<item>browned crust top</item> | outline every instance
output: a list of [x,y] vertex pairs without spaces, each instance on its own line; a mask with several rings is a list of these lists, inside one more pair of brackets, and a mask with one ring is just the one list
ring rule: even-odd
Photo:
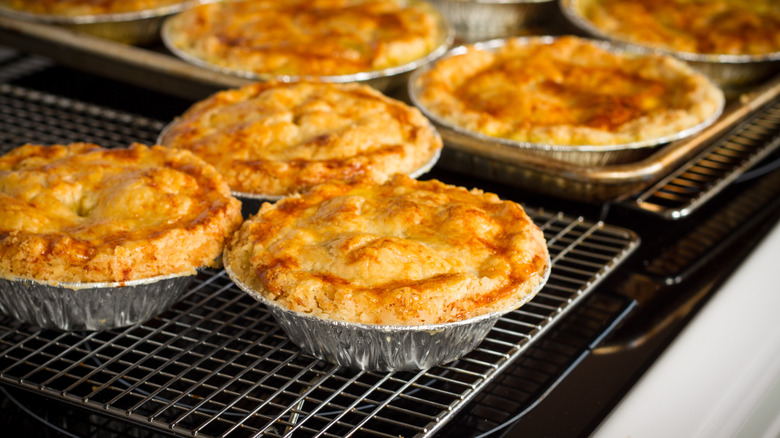
[[128,148],[108,149],[84,142],[67,145],[24,145],[0,157],[0,275],[4,278],[22,278],[54,282],[117,282],[190,272],[218,261],[225,240],[241,222],[240,202],[231,196],[225,180],[210,166],[189,152],[157,146],[132,145]]
[[441,139],[429,122],[417,109],[389,97],[366,85],[307,82],[288,83],[272,81],[252,84],[241,88],[219,92],[194,105],[166,129],[159,142],[165,145],[189,150],[213,165],[223,174],[234,192],[265,195],[284,195],[297,192],[327,181],[342,180],[363,176],[382,182],[395,173],[412,173],[433,161],[442,147]]
[[246,221],[230,242],[225,253],[225,263],[241,281],[267,298],[293,310],[325,318],[370,324],[415,325],[457,321],[492,312],[505,312],[519,306],[537,291],[550,262],[543,234],[517,203],[501,200],[494,194],[452,186],[436,181],[417,181],[401,175],[381,185],[366,181],[321,185],[304,194],[288,197],[274,204],[265,203],[257,215]]

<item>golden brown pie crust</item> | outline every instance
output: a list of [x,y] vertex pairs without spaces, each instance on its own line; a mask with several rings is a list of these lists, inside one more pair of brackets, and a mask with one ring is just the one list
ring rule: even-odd
[[747,55],[760,55],[780,52],[780,3],[776,0],[613,0],[579,0],[578,8],[582,15],[605,34],[637,43],[670,50],[702,54]]
[[419,102],[427,111],[448,123],[476,133],[523,142],[559,145],[615,145],[649,141],[677,134],[714,118],[722,108],[723,94],[713,83],[681,62],[667,56],[653,55],[632,55],[606,50],[594,42],[577,37],[565,36],[551,40],[539,38],[509,39],[505,45],[495,50],[482,50],[472,45],[464,53],[442,59],[416,80]]
[[225,177],[234,192],[275,196],[287,195],[330,180],[345,180],[358,176],[366,176],[382,182],[395,173],[412,173],[436,159],[442,147],[441,139],[426,118],[415,108],[388,97],[366,85],[306,82],[290,83],[271,81],[220,92],[194,105],[166,129],[159,142],[168,146],[190,150],[217,168]]
[[425,57],[441,44],[443,38],[439,14],[427,2],[415,0],[254,0],[250,1],[230,1],[204,5],[184,12],[166,25],[166,35],[170,44],[188,55],[212,65],[233,70],[265,75],[322,76],[348,75],[397,67]]
[[241,223],[240,202],[231,196],[228,186],[216,170],[189,152],[160,146],[148,147],[136,143],[128,148],[107,149],[86,142],[67,145],[23,145],[0,157],[0,277],[8,279],[20,278],[51,282],[120,282],[168,275],[192,273],[197,268],[219,263],[224,241]]
[[284,307],[318,317],[360,323],[390,325],[416,325],[454,322],[489,313],[511,311],[534,295],[546,276],[550,261],[543,234],[517,203],[500,199],[494,194],[448,185],[435,180],[419,181],[397,174],[393,179],[381,185],[367,180],[320,185],[301,195],[290,196],[274,204],[265,203],[257,214],[246,221],[225,248],[225,264],[244,284]]

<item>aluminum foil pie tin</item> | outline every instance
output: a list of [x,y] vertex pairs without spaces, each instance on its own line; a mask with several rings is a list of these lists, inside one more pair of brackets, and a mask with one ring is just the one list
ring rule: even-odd
[[461,42],[474,42],[484,40],[516,36],[529,26],[543,22],[554,14],[558,14],[556,0],[429,0],[442,14],[448,20],[454,31],[457,40]]
[[405,84],[411,72],[423,65],[427,64],[445,54],[453,43],[455,34],[448,21],[441,15],[439,22],[442,38],[434,49],[425,56],[405,64],[378,70],[339,75],[307,76],[262,74],[251,71],[225,67],[211,63],[181,49],[174,44],[174,21],[178,17],[174,15],[165,19],[160,31],[162,41],[166,48],[175,56],[193,65],[214,71],[250,80],[261,81],[278,80],[284,82],[295,82],[305,80],[311,80],[335,83],[361,83],[372,87],[380,91],[387,91]]
[[[256,214],[264,202],[276,202],[288,195],[277,195],[257,194],[245,192],[240,192],[234,191],[231,194],[242,202],[242,214],[245,219],[252,215]],[[432,158],[422,166],[408,174],[412,178],[417,178],[430,171],[439,159],[441,155],[441,149],[438,149]],[[432,128],[437,135],[435,128]]]
[[50,283],[24,279],[0,279],[0,312],[23,322],[43,328],[58,329],[66,331],[95,331],[133,325],[142,323],[156,316],[170,307],[183,295],[194,277],[193,275],[171,275],[124,282],[84,283]]
[[[242,282],[226,263],[226,272],[238,287],[266,306],[272,315],[291,340],[305,352],[330,363],[354,369],[387,372],[427,369],[462,357],[477,347],[487,335],[501,316],[511,311],[491,313],[460,321],[437,324],[411,326],[397,325],[377,325],[346,322],[322,318],[291,310],[268,299]],[[532,298],[545,284],[549,276],[550,264],[536,291],[527,295],[523,304]]]
[[658,53],[668,55],[686,62],[694,68],[711,78],[714,82],[722,87],[732,87],[736,88],[751,85],[780,71],[780,52],[776,52],[757,55],[750,54],[740,55],[692,53],[654,47],[636,42],[627,40],[605,32],[597,27],[581,13],[581,5],[586,2],[582,0],[560,0],[560,9],[566,19],[581,30],[594,37],[606,40],[614,44],[640,51]]
[[215,0],[184,0],[180,2],[151,9],[129,12],[91,15],[49,15],[30,13],[9,8],[4,6],[0,2],[0,13],[10,18],[34,23],[55,25],[94,36],[132,45],[140,45],[158,41],[160,37],[160,28],[167,17],[199,4]]
[[[717,110],[706,119],[695,125],[666,136],[626,143],[599,145],[562,145],[527,142],[492,136],[463,128],[438,116],[420,102],[420,76],[430,70],[436,64],[432,63],[417,70],[411,75],[408,84],[408,91],[411,102],[432,122],[446,144],[468,149],[484,149],[498,146],[511,149],[519,154],[530,154],[539,155],[562,162],[588,166],[620,164],[633,162],[647,157],[659,147],[668,143],[688,137],[701,131],[716,121],[722,113],[725,106],[725,99],[721,99]],[[553,43],[557,37],[552,36],[524,37],[502,38],[474,43],[469,46],[477,50],[495,51],[506,45],[511,40],[522,42],[538,41],[544,44]],[[606,41],[594,41],[604,49],[616,53],[647,53],[615,45]],[[442,59],[464,53],[468,50],[468,46],[459,46],[450,50]]]

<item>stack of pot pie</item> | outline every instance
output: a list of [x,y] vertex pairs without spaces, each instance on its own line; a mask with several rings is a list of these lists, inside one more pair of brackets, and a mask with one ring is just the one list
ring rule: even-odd
[[173,275],[194,274],[197,268],[219,264],[224,242],[241,223],[240,202],[231,196],[228,185],[217,171],[190,152],[157,146],[149,147],[137,144],[121,149],[106,149],[93,144],[76,143],[68,145],[25,145],[0,156],[0,278],[9,280],[24,279],[53,284],[119,282]]
[[274,303],[310,317],[364,324],[412,326],[456,322],[492,313],[505,313],[518,307],[532,297],[547,279],[550,260],[543,234],[518,204],[500,199],[495,194],[448,185],[435,180],[419,181],[400,174],[381,184],[366,179],[318,185],[306,193],[289,196],[274,204],[265,203],[256,215],[245,221],[225,249],[224,264],[234,279]]
[[325,77],[362,74],[396,68],[424,58],[440,46],[448,38],[439,13],[426,2],[418,0],[297,0],[288,1],[268,0],[238,1],[234,0],[204,5],[184,12],[168,20],[163,29],[163,39],[172,51],[188,60],[246,75],[258,75],[264,78],[287,76]]
[[495,49],[481,49],[479,45],[472,45],[441,59],[414,78],[412,98],[426,113],[437,121],[480,135],[544,145],[597,145],[654,144],[676,138],[712,122],[720,113],[724,101],[723,92],[707,78],[671,57],[658,55],[638,55],[610,49],[607,44],[570,36],[554,38],[533,37],[508,39]]
[[270,198],[291,194],[328,181],[366,177],[382,183],[395,173],[414,174],[427,170],[437,158],[442,147],[441,139],[429,122],[417,109],[389,97],[366,85],[307,82],[290,83],[271,81],[219,92],[195,104],[168,126],[160,136],[159,143],[170,147],[189,150],[216,167],[227,180],[233,192],[242,195],[259,195]]

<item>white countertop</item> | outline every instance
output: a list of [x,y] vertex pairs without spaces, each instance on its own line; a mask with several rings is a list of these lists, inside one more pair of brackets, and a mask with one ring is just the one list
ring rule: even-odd
[[688,438],[747,437],[780,438],[780,224],[777,224],[737,270],[703,307],[592,435],[597,438],[634,438],[683,437]]

